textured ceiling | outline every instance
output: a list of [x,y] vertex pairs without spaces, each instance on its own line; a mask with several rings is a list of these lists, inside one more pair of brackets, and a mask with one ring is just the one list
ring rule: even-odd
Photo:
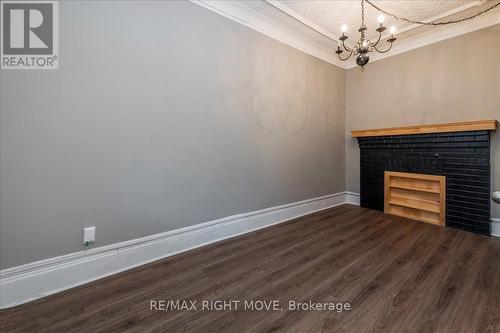
[[[340,0],[334,1],[301,1],[293,0],[291,1],[269,1],[270,4],[276,4],[288,9],[302,18],[311,22],[322,28],[329,33],[336,36],[340,35],[340,29],[342,24],[346,24],[350,35],[357,34],[357,30],[361,24],[361,1]],[[438,0],[386,1],[374,0],[373,2],[378,6],[390,12],[417,20],[424,20],[438,16],[464,6],[480,3],[478,1],[458,0]],[[368,37],[372,38],[378,34],[374,31],[378,26],[377,18],[380,13],[365,2],[365,24],[367,25],[369,34]],[[400,30],[409,26],[412,24],[402,21],[398,21],[387,16],[384,25],[389,26],[394,25]]]
[[[337,47],[338,39],[341,34],[340,28],[345,23],[348,27],[347,34],[350,38],[346,41],[347,46],[353,46],[360,38],[358,29],[361,24],[361,0],[230,0],[191,0],[192,2],[282,42],[342,68],[357,67],[354,58],[344,62],[339,60],[334,52]],[[392,24],[397,28],[396,33],[397,40],[390,52],[384,53],[370,53],[371,62],[473,31],[500,24],[500,6],[470,21],[442,26],[434,26],[413,24],[386,16],[384,25],[389,28]],[[500,0],[371,0],[374,4],[387,11],[401,17],[406,17],[412,20],[429,22],[455,20],[474,15],[500,2]],[[371,41],[379,36],[375,30],[378,26],[377,18],[380,13],[369,4],[365,2],[365,23],[368,29],[367,36]],[[385,39],[389,37],[388,28],[381,38]]]
[[[265,17],[286,27],[292,31],[324,47],[331,48],[336,46],[336,41],[341,34],[340,29],[344,23],[348,26],[347,36],[353,37],[348,41],[353,42],[359,38],[358,28],[361,24],[361,2],[357,0],[332,0],[328,1],[314,0],[250,0],[239,2],[243,6],[247,7]],[[416,20],[434,20],[454,18],[474,13],[493,4],[496,0],[408,0],[404,1],[388,0],[372,0],[376,5],[399,16],[403,16]],[[385,16],[384,24],[388,27],[394,24],[397,29],[396,35],[400,41],[420,33],[428,31],[434,27],[423,26],[412,24]],[[378,34],[375,30],[378,26],[377,18],[380,13],[366,2],[365,7],[365,23],[368,28],[367,36],[371,39],[376,38]],[[384,37],[388,37],[387,31]]]

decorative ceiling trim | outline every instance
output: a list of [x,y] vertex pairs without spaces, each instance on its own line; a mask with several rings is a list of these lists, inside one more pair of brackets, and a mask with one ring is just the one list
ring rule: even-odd
[[[262,0],[265,2],[291,17],[297,21],[312,29],[335,42],[339,42],[338,36],[333,35],[332,33],[324,29],[309,19],[303,16],[284,5],[280,1],[274,0]],[[424,21],[429,22],[435,21],[461,12],[471,8],[479,6],[485,3],[486,0],[476,0],[478,1],[471,2],[457,8],[450,10],[438,15],[424,20]],[[397,36],[403,33],[422,26],[422,24],[413,24],[400,29],[393,35],[397,37]],[[382,34],[382,39],[386,39],[390,37],[389,31]],[[340,33],[340,27],[339,29],[339,35]]]
[[326,37],[337,43],[338,43],[338,36],[334,35],[325,29],[316,24],[312,21],[305,17],[292,10],[278,1],[274,0],[262,0],[272,6],[306,26]]
[[210,0],[191,0],[192,3],[196,4],[234,21],[264,34],[285,44],[309,54],[345,70],[346,66],[338,60],[335,53],[330,49],[300,35],[288,28],[274,21],[243,5],[236,1],[230,1],[220,0],[216,1]]
[[[423,20],[425,22],[431,22],[435,21],[440,20],[447,17],[464,11],[471,8],[480,6],[481,5],[485,3],[485,0],[479,0],[477,1],[471,2],[459,7],[445,12],[436,16]],[[404,32],[406,32],[419,27],[423,25],[421,24],[412,24],[410,25],[405,27],[398,30],[398,32],[394,35],[398,35]]]
[[[287,27],[272,20],[243,5],[239,1],[211,0],[191,0],[191,2],[264,34],[272,38],[343,69],[357,68],[355,61],[349,62],[340,62],[332,49],[327,48],[293,31]],[[443,26],[421,34],[401,40],[395,43],[390,53],[382,54],[375,54],[370,57],[370,63],[405,52],[451,38],[500,23],[500,10],[495,10],[487,15],[481,16],[473,20],[454,25]],[[320,34],[335,41],[335,37],[309,20],[289,10],[277,2],[269,0],[265,2],[305,25]],[[430,19],[438,19],[481,4],[480,0]],[[405,31],[415,28],[418,26],[409,26]]]
[[[488,15],[481,16],[475,19],[457,24],[444,26],[415,36],[410,38],[401,40],[395,43],[390,53],[386,54],[374,54],[370,59],[370,63],[415,49],[458,36],[471,32],[489,27],[500,23],[500,11],[497,10]],[[358,67],[355,62],[353,63],[349,62],[344,68],[348,69]]]

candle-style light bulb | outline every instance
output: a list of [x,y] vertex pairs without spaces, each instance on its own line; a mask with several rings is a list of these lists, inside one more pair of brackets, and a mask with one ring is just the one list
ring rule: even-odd
[[393,26],[391,26],[390,31],[391,36],[392,35],[396,32],[396,28],[393,24]]
[[380,14],[378,17],[378,21],[381,25],[383,23],[385,18],[383,14]]
[[348,32],[347,31],[347,25],[345,24],[344,23],[341,27],[341,29],[342,33]]

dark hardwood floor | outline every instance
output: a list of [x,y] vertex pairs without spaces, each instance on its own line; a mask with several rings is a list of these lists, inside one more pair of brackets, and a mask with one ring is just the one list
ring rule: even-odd
[[[283,331],[294,332],[500,332],[500,240],[448,228],[444,228],[391,216],[354,206],[345,205],[184,253],[13,308],[0,311],[0,332],[257,332]],[[223,311],[201,310],[202,300],[279,300],[284,311],[245,311],[242,303],[237,309]],[[341,312],[329,311],[289,311],[289,300],[319,302],[350,303],[352,309]],[[150,311],[150,300],[197,300],[197,311]]]

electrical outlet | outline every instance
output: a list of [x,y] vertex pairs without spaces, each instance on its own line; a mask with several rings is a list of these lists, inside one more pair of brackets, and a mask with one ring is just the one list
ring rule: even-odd
[[94,226],[89,226],[91,227],[86,227],[84,228],[83,237],[83,245],[85,245],[87,246],[93,243],[95,243],[95,237],[96,227]]

